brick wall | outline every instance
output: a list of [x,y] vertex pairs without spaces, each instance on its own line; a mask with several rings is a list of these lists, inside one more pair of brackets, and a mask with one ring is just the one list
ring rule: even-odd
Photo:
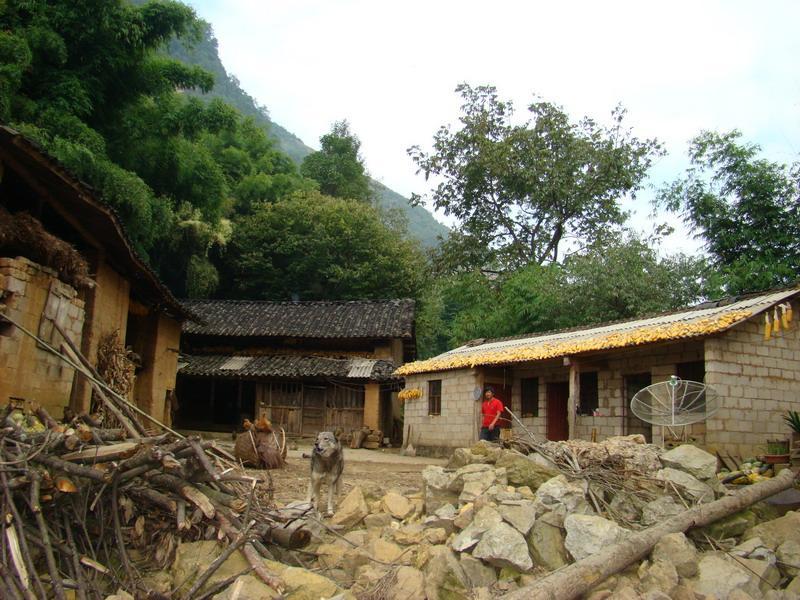
[[716,388],[723,406],[707,424],[707,443],[710,448],[724,449],[744,456],[765,453],[767,439],[785,439],[790,431],[781,418],[789,410],[800,410],[800,324],[796,318],[788,331],[782,331],[768,340],[763,339],[763,314],[751,319],[722,335],[707,340],[705,353],[706,365],[706,382]]
[[[74,288],[58,280],[55,272],[22,257],[13,258],[1,257],[0,262],[0,293],[4,314],[57,347],[61,341],[51,322],[56,321],[74,341],[80,344],[84,319],[84,305]],[[37,342],[12,325],[0,325],[0,403],[5,404],[10,397],[18,397],[42,405],[56,418],[60,418],[69,401],[74,374],[74,370],[50,353],[38,346]]]

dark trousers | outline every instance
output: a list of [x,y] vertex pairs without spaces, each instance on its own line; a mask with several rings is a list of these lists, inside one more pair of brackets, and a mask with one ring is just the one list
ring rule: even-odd
[[500,430],[496,425],[492,431],[487,427],[482,427],[479,434],[479,440],[496,441],[499,439]]

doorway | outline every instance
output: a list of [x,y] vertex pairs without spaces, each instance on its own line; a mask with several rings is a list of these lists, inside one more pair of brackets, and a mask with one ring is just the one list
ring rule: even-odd
[[547,416],[546,415],[547,427],[547,439],[551,441],[560,441],[569,439],[568,407],[569,389],[568,382],[547,383],[546,392]]
[[623,430],[625,435],[640,434],[644,436],[647,443],[652,443],[652,425],[641,420],[631,411],[630,404],[635,394],[652,383],[652,375],[648,372],[628,375],[625,375],[623,379],[624,414],[623,421]]
[[306,385],[303,389],[302,424],[302,430],[303,434],[315,434],[325,429],[325,396],[326,388]]

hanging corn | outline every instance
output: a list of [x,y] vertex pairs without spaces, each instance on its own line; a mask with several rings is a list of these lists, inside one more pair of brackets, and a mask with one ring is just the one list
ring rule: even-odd
[[765,323],[764,324],[764,341],[769,340],[771,336],[771,326],[770,322],[769,313],[765,311],[764,319]]
[[776,305],[774,309],[773,324],[773,334],[776,335],[780,333],[781,327],[781,322],[778,311],[778,306]]
[[791,303],[788,302],[783,305],[783,323],[784,329],[789,329],[792,318],[792,310]]

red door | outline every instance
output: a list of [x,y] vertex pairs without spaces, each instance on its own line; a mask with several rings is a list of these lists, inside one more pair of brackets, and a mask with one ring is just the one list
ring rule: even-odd
[[[507,385],[490,384],[495,388],[495,396],[502,402],[504,407],[511,407],[512,394],[512,390],[511,386]],[[504,411],[500,416],[497,423],[498,427],[502,429],[511,428],[512,424],[510,415]]]
[[556,383],[548,383],[546,390],[547,416],[547,439],[553,441],[567,440],[569,436],[568,411],[569,385],[566,381]]

